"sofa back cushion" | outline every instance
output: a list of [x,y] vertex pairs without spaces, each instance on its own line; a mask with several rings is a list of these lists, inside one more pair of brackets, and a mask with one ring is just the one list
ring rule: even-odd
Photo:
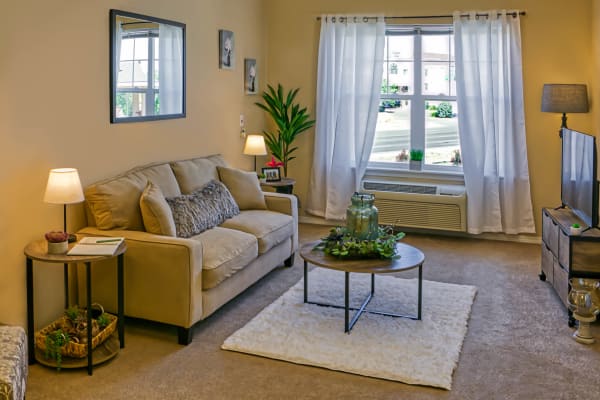
[[91,185],[85,189],[85,194],[87,205],[96,225],[100,229],[117,229],[144,230],[143,221],[139,201],[148,181],[151,181],[160,188],[165,197],[178,196],[181,192],[173,171],[168,163],[160,163],[135,168],[120,175]]
[[185,194],[190,194],[206,185],[212,180],[220,180],[216,166],[226,166],[226,162],[221,155],[212,155],[210,156],[178,161],[174,161],[170,163],[172,169],[174,173],[182,193]]

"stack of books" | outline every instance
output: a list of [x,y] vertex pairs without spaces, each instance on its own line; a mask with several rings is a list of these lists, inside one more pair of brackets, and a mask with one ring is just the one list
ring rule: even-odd
[[124,240],[124,237],[84,237],[79,241],[68,251],[67,255],[106,255],[108,256],[113,255]]

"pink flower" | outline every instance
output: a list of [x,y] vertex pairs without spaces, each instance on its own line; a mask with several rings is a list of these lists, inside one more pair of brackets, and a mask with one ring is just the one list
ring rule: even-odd
[[270,167],[277,167],[285,165],[280,161],[276,161],[272,155],[271,161],[267,162],[266,165]]

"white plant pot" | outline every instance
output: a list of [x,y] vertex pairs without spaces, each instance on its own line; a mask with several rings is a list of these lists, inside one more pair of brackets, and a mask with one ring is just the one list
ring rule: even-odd
[[63,254],[67,253],[68,249],[68,241],[65,241],[61,242],[47,242],[48,246],[48,254]]
[[570,229],[570,235],[574,236],[578,236],[582,234],[583,230],[583,227],[576,228],[576,227],[571,226]]
[[422,161],[412,160],[410,160],[409,163],[409,169],[412,170],[416,170],[418,171],[422,170]]

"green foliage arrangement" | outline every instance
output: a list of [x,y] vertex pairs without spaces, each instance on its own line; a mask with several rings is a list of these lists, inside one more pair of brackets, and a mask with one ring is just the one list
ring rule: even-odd
[[265,142],[274,158],[282,162],[283,166],[284,177],[287,177],[287,173],[288,163],[296,157],[291,154],[296,151],[298,147],[292,147],[293,142],[299,134],[309,129],[315,124],[315,120],[311,120],[306,108],[300,108],[300,105],[294,102],[296,96],[299,90],[298,88],[291,90],[285,94],[282,85],[278,84],[277,90],[268,84],[268,91],[263,92],[262,96],[264,103],[254,103],[259,107],[268,113],[272,118],[275,123],[277,128],[277,132],[263,132],[265,138]]
[[411,149],[410,152],[410,160],[418,161],[422,161],[424,156],[424,151],[420,149]]
[[60,372],[61,367],[62,359],[61,347],[67,344],[70,340],[69,334],[61,329],[57,329],[46,336],[45,341],[46,346],[45,353],[45,358],[55,360],[57,368]]
[[323,238],[313,249],[320,250],[327,254],[340,258],[355,259],[375,258],[390,259],[397,257],[395,250],[395,244],[405,236],[404,232],[394,233],[393,227],[379,227],[378,238],[371,240],[360,240],[353,236],[343,227],[336,227],[331,229],[329,235]]

